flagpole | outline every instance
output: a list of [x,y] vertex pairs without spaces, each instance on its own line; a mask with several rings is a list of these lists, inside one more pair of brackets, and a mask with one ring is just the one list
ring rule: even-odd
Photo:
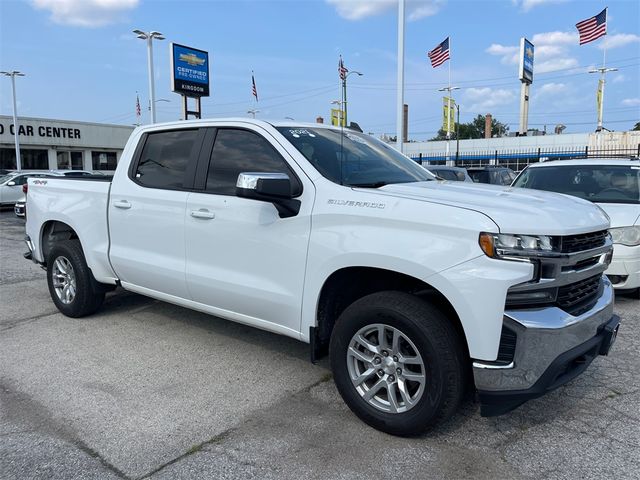
[[447,104],[447,121],[446,144],[446,163],[449,164],[450,160],[450,135],[451,127],[450,123],[451,115],[451,61],[452,63],[451,54],[451,40],[449,35],[448,40],[449,55],[448,66],[448,86],[447,93],[448,91]]
[[398,15],[397,68],[397,108],[396,137],[396,147],[399,152],[403,152],[404,113],[404,50],[405,36],[404,32],[405,28],[405,0],[399,0],[398,5]]
[[[601,72],[601,82],[600,102],[598,116],[598,120],[597,131],[602,131],[603,127],[603,116],[604,94],[605,87],[606,65],[606,53],[607,45],[606,34],[603,41],[604,42],[603,49],[603,62]],[[606,27],[608,30],[608,6],[605,9],[605,20],[607,23]]]

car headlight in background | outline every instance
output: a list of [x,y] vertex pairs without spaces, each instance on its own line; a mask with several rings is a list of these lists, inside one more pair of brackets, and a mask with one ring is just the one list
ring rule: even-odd
[[540,235],[531,235],[503,234],[482,232],[479,237],[479,243],[481,248],[486,255],[493,258],[497,258],[513,256],[536,256],[553,251],[557,251],[557,240],[550,236]]
[[609,230],[614,244],[619,244],[627,246],[636,246],[640,245],[640,226],[627,226],[625,227],[612,228]]

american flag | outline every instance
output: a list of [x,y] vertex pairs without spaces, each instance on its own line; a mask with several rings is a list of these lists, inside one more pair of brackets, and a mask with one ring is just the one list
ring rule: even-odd
[[136,116],[139,117],[141,116],[141,109],[139,100],[139,96],[137,94],[136,96]]
[[446,61],[450,59],[449,37],[448,37],[435,48],[429,52],[428,51],[428,56],[431,62],[433,69],[441,65]]
[[606,35],[606,22],[607,10],[606,8],[597,15],[577,23],[576,27],[579,33],[579,41],[580,45],[586,44],[599,38],[602,36]]
[[339,76],[341,80],[345,80],[348,70],[344,65],[342,57],[340,56],[338,68]]
[[258,99],[257,89],[254,76],[252,71],[252,93],[255,98],[257,103]]

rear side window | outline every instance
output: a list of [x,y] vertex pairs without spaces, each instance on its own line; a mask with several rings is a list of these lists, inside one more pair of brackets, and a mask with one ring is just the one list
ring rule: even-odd
[[183,187],[187,166],[191,158],[195,158],[193,150],[198,136],[198,129],[190,129],[151,133],[147,135],[146,141],[139,160],[135,174],[136,181],[146,187],[170,189],[178,189]]
[[299,181],[286,162],[270,143],[260,135],[246,130],[234,129],[218,129],[211,156],[206,185],[206,192],[227,195],[235,195],[238,175],[243,172],[278,173],[286,173],[291,180],[294,197],[302,191]]

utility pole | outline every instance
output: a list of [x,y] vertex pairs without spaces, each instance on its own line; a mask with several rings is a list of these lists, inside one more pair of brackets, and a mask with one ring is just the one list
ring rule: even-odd
[[161,33],[156,31],[146,32],[137,29],[132,31],[139,38],[147,41],[149,88],[150,107],[151,119],[152,124],[156,122],[155,90],[154,81],[153,54],[153,39],[164,40],[165,38]]
[[18,71],[14,70],[12,71],[4,71],[0,72],[2,74],[6,76],[11,77],[12,84],[13,106],[13,125],[15,145],[16,163],[16,167],[18,171],[22,170],[20,149],[19,140],[19,127],[17,117],[17,108],[16,95],[15,76],[24,76],[24,74]]

